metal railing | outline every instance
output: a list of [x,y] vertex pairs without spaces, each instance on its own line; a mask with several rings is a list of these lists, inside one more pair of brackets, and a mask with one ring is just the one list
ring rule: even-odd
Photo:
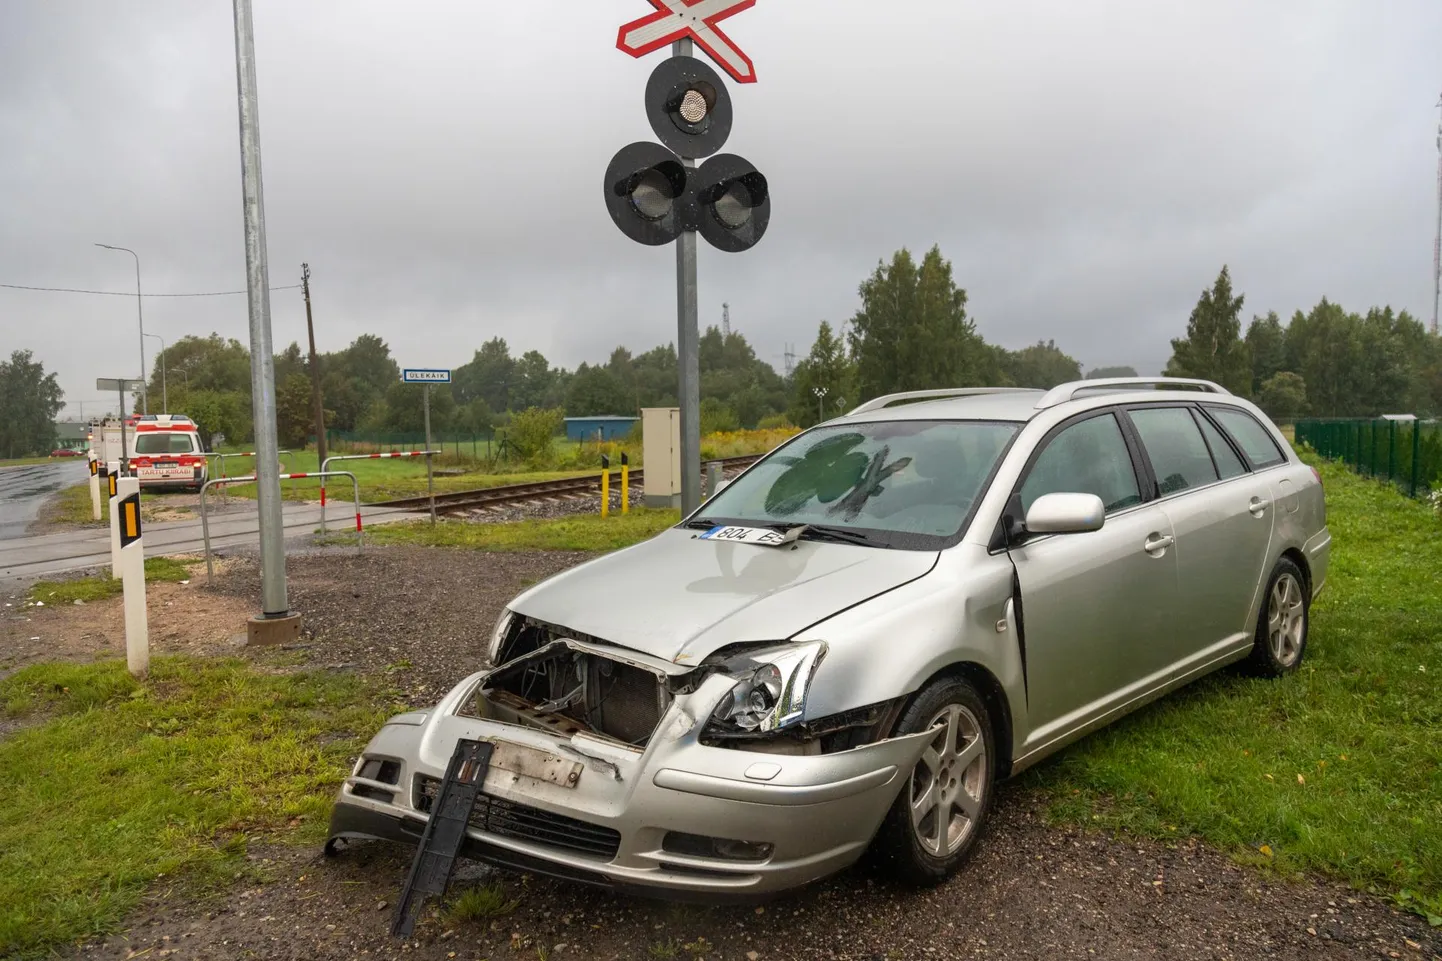
[[[254,474],[232,478],[215,478],[207,481],[201,488],[199,508],[202,526],[202,530],[207,577],[207,586],[211,583],[213,576],[213,564],[208,519],[206,496],[211,486],[254,482],[258,479]],[[354,492],[355,516],[355,528],[357,535],[357,552],[363,550],[363,526],[358,481],[354,473],[346,471],[316,472],[278,475],[280,480],[315,478],[323,478],[327,476],[347,476],[352,480]]]
[[[322,464],[320,476],[324,478],[331,462],[338,461],[402,458],[436,455],[439,451],[428,450],[416,451],[339,455],[328,456]],[[321,529],[322,534],[327,533],[326,518],[327,497],[325,484],[323,478],[320,485]]]
[[1385,418],[1371,419],[1330,419],[1304,418],[1294,423],[1295,442],[1307,445],[1323,457],[1341,461],[1359,473],[1392,483],[1414,498],[1422,495],[1442,479],[1442,424],[1435,420]]

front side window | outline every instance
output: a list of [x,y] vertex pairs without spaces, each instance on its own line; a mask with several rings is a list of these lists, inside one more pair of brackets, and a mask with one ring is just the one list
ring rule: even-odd
[[148,432],[137,435],[135,442],[135,453],[145,455],[184,454],[194,452],[191,435],[183,433],[159,432]]
[[1020,427],[1019,423],[904,420],[847,424],[812,429],[761,461],[703,506],[705,519],[737,525],[842,527],[871,533],[877,545],[913,549],[939,549],[942,541],[958,535],[997,462]]
[[1115,416],[1108,413],[1082,421],[1064,429],[1049,441],[1034,463],[1020,491],[1024,516],[1037,498],[1050,493],[1091,493],[1101,499],[1108,513],[1141,503],[1141,494],[1131,456]]
[[1237,442],[1255,467],[1262,468],[1282,463],[1286,458],[1276,444],[1268,431],[1249,414],[1241,410],[1209,407],[1208,411]]
[[1147,408],[1130,411],[1130,416],[1140,435],[1157,481],[1159,494],[1163,496],[1217,481],[1219,477],[1204,439],[1188,408]]

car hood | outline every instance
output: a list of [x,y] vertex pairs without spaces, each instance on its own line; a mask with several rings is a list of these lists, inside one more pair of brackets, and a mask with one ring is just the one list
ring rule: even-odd
[[781,548],[703,540],[690,531],[675,528],[645,542],[573,568],[526,591],[510,604],[511,611],[559,628],[678,663],[695,664],[720,647],[741,642],[780,641],[836,613],[925,575],[936,563],[938,552],[906,551],[806,540]]

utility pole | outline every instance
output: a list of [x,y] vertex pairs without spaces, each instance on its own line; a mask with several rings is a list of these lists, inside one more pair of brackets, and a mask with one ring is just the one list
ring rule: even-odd
[[300,634],[300,615],[289,611],[276,419],[276,398],[258,116],[258,94],[251,0],[233,0],[238,94],[244,230],[251,356],[262,596],[262,614],[249,620],[247,633],[249,644],[277,644],[295,640]]
[[321,383],[321,376],[315,342],[309,282],[310,272],[308,264],[302,263],[302,284],[306,310],[312,390],[312,402],[317,442],[317,470],[322,469],[328,455]]

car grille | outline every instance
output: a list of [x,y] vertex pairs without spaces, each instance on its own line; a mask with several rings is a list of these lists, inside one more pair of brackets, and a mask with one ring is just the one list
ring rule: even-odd
[[[477,798],[469,819],[471,826],[486,833],[561,849],[587,856],[610,860],[616,855],[620,844],[620,834],[615,830],[480,793]],[[414,798],[416,809],[429,814],[440,785],[439,779],[417,774]]]

